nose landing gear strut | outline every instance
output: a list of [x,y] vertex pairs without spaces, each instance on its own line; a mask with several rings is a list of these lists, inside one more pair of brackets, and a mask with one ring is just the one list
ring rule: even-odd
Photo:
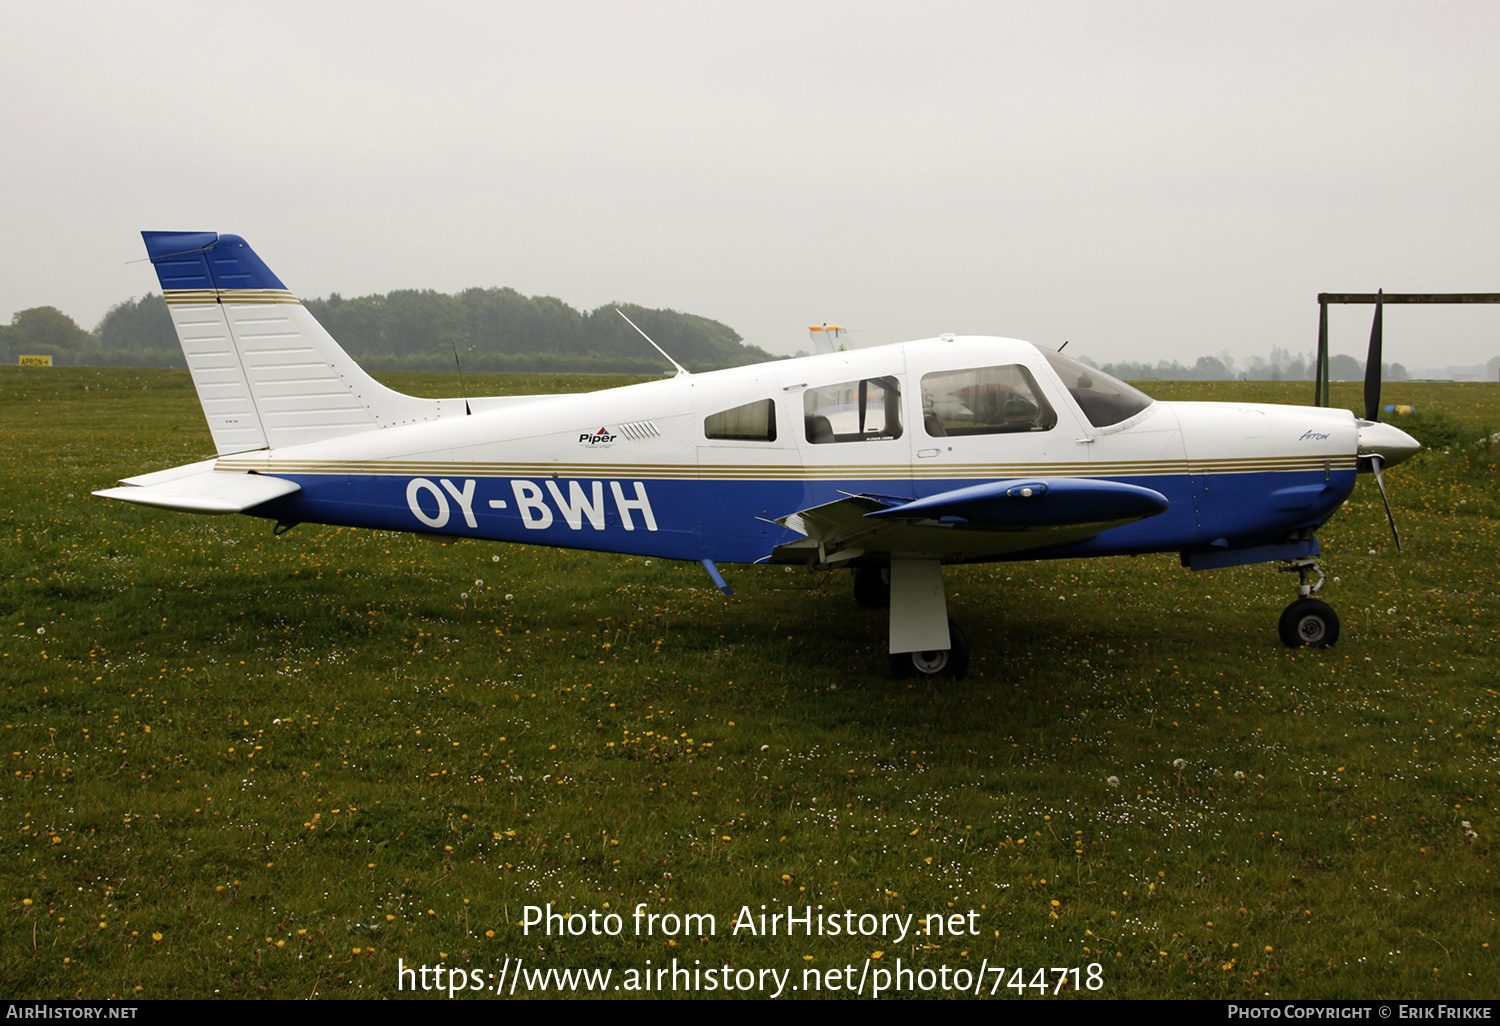
[[[1281,640],[1289,648],[1309,647],[1326,648],[1334,645],[1339,636],[1340,624],[1338,616],[1330,605],[1311,596],[1321,588],[1325,577],[1314,557],[1289,560],[1282,571],[1299,573],[1298,599],[1292,602],[1281,614],[1278,627]],[[1314,573],[1318,577],[1315,582],[1310,579]]]

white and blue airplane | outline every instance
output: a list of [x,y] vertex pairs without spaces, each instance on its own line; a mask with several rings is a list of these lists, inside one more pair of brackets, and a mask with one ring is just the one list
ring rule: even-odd
[[969,642],[947,615],[941,566],[954,563],[1175,552],[1194,570],[1280,560],[1300,575],[1299,596],[1280,618],[1280,637],[1289,646],[1333,644],[1340,628],[1335,611],[1312,595],[1322,583],[1315,533],[1352,493],[1358,472],[1397,463],[1421,448],[1407,433],[1344,410],[1235,403],[1166,403],[1050,349],[1015,339],[955,335],[691,375],[580,394],[448,399],[418,399],[387,389],[362,371],[242,238],[214,233],[143,232],[218,452],[212,459],[124,480],[96,495],[170,510],[269,517],[280,531],[304,521],[697,561],[727,594],[718,563],[773,563],[852,569],[859,604],[890,609],[888,648],[897,675],[963,675]]

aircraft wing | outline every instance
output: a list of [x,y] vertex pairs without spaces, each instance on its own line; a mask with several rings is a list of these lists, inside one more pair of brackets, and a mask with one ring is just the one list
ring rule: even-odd
[[989,558],[1080,542],[1111,528],[1166,512],[1169,500],[1154,490],[1118,482],[1092,479],[1056,478],[1000,480],[945,492],[914,501],[878,495],[853,495],[791,514],[776,520],[806,537],[774,549],[770,562],[837,564],[867,555],[936,558],[955,561]]
[[96,491],[93,495],[159,508],[185,512],[216,514],[238,513],[257,505],[301,490],[298,484],[283,479],[242,472],[220,472],[213,469],[217,459],[209,460],[122,480],[120,487]]

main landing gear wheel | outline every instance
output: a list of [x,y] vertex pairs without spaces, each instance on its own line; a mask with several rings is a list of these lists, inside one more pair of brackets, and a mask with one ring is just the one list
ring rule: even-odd
[[894,653],[889,656],[890,669],[893,676],[899,678],[924,677],[944,677],[952,679],[961,679],[966,672],[970,657],[970,648],[966,636],[951,618],[948,622],[950,649],[920,652]]
[[1309,647],[1326,648],[1334,645],[1338,638],[1340,627],[1339,618],[1331,606],[1320,600],[1309,598],[1301,598],[1288,606],[1280,616],[1279,631],[1282,642],[1289,648]]
[[889,608],[891,600],[890,579],[890,572],[888,568],[867,566],[854,568],[854,596],[859,607],[867,609],[880,609]]

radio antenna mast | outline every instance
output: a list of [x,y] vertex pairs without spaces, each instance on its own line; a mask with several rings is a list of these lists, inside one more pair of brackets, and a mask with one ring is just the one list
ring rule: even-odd
[[624,319],[664,357],[677,369],[677,376],[689,376],[690,372],[679,364],[656,343],[637,325],[616,306],[615,311]]

